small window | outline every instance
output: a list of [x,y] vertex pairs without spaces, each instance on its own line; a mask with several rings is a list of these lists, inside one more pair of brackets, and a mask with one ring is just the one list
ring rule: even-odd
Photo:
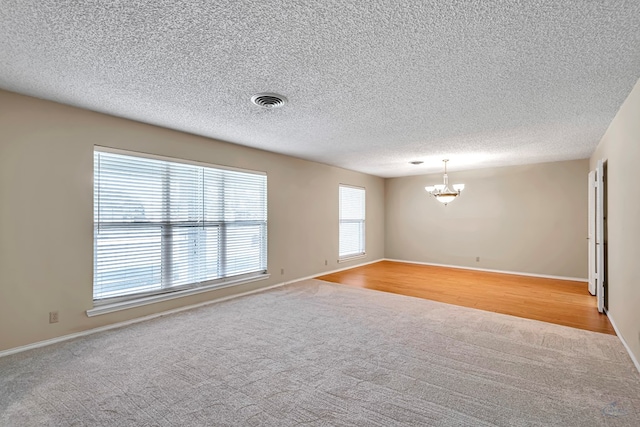
[[239,278],[267,273],[267,180],[264,174],[205,166],[198,164],[126,154],[113,150],[96,149],[94,153],[94,274],[93,299],[97,301],[107,299],[165,293],[224,281],[228,278]]
[[353,257],[365,254],[365,190],[364,188],[341,185],[339,187],[339,258],[342,259]]

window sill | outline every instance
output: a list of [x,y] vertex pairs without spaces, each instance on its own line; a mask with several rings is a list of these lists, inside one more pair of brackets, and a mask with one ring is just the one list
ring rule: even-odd
[[210,291],[268,279],[271,275],[267,274],[259,274],[261,275],[241,279],[199,287],[173,292],[136,298],[130,300],[101,305],[95,307],[86,311],[87,317],[92,317],[114,312],[143,306],[156,303],[197,294]]
[[362,254],[353,255],[344,257],[343,258],[339,258],[337,262],[340,263],[348,262],[354,260],[364,258],[366,257],[366,253],[362,253]]

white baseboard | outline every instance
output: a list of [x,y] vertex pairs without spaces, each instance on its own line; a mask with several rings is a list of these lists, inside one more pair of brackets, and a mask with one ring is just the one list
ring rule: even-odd
[[156,313],[149,315],[125,321],[66,335],[21,346],[0,351],[0,358],[6,356],[74,339],[105,331],[122,327],[168,315],[228,300],[261,292],[304,280],[311,279],[319,276],[378,262],[384,259],[377,260],[368,262],[305,277],[299,278],[250,291],[240,293],[218,298],[203,302]]
[[149,315],[132,319],[125,321],[103,326],[46,340],[40,341],[30,344],[0,351],[0,358],[6,356],[70,340],[109,330],[118,328],[149,320],[160,317],[220,302],[264,291],[285,285],[292,282],[282,282],[277,284],[254,290],[218,298],[203,302],[156,313]]
[[617,327],[616,323],[615,323],[614,319],[609,312],[605,308],[605,312],[615,331],[617,336],[620,340],[625,348],[637,370],[640,374],[640,363],[631,350],[631,349],[622,335]]
[[462,266],[423,262],[395,259],[388,259],[386,258],[383,260],[387,261],[407,263],[413,264],[442,267],[477,271],[499,273],[504,274],[524,276],[544,278],[563,280],[569,281],[588,282],[588,279],[584,278],[580,278],[561,276],[548,275],[522,272],[507,271],[501,270],[477,268],[473,267]]
[[[330,274],[363,266],[383,261],[387,260],[385,258],[381,258],[375,260],[350,266],[337,269],[320,273],[315,275],[309,276],[300,279],[294,280],[297,281],[311,279]],[[290,282],[288,283],[292,283],[294,282]]]

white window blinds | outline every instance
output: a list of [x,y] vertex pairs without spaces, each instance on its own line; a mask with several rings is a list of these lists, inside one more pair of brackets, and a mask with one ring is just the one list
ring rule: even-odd
[[226,278],[253,273],[265,273],[267,268],[267,180],[265,174],[236,171],[96,150],[94,155],[94,300],[131,295],[162,293],[222,281]]
[[365,189],[343,185],[339,185],[339,258],[345,258],[365,254]]

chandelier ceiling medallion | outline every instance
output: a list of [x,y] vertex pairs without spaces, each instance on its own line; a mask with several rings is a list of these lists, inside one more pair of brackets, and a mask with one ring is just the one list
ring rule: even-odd
[[432,186],[426,186],[425,189],[428,193],[434,196],[437,200],[445,205],[445,206],[459,196],[464,188],[464,184],[453,184],[453,190],[449,189],[448,184],[447,165],[448,159],[444,159],[444,167],[443,184],[440,184]]

